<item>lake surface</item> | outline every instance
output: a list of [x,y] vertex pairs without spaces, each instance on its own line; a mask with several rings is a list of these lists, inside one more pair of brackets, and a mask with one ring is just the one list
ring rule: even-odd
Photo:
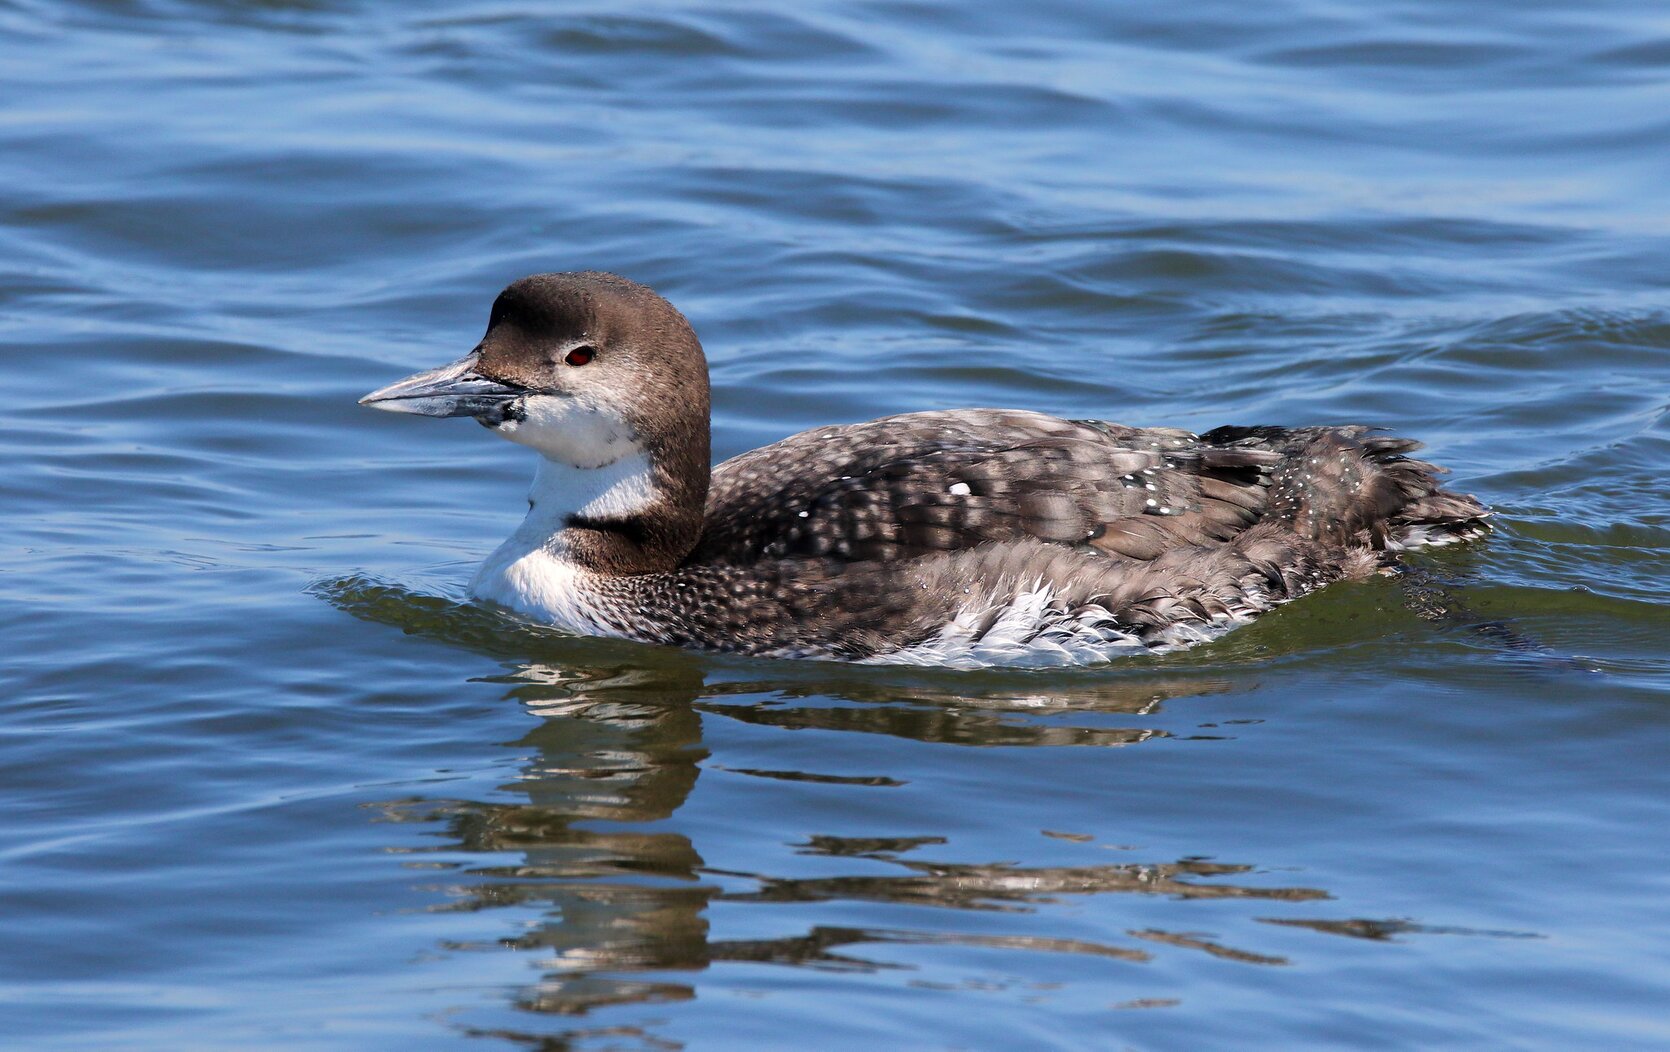
[[[1654,3],[1335,2],[759,5],[0,0],[0,493],[9,530],[0,551],[0,748],[8,805],[0,816],[0,1026],[9,1048],[709,1048],[1662,1048],[1670,1046],[1670,481],[1670,17]],[[725,659],[542,632],[462,602],[470,568],[519,521],[530,460],[466,422],[397,418],[356,407],[360,393],[472,347],[496,290],[526,272],[610,268],[663,290],[702,333],[716,379],[715,454],[724,457],[810,426],[941,406],[1010,405],[1144,425],[1373,422],[1416,436],[1500,517],[1487,543],[1417,558],[1414,576],[1337,586],[1196,651],[1073,673],[953,673]]]

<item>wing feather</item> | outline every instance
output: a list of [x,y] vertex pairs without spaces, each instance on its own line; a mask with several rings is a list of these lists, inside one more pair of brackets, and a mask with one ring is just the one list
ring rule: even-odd
[[1281,458],[1264,450],[1215,447],[1176,429],[1138,429],[1097,421],[1071,421],[1020,411],[963,410],[914,414],[805,432],[726,462],[715,469],[704,538],[690,560],[744,565],[764,558],[814,557],[852,562],[889,561],[1025,539],[1090,548],[1114,556],[1149,561],[1170,547],[1224,542],[1258,519],[1264,506],[1271,464]]

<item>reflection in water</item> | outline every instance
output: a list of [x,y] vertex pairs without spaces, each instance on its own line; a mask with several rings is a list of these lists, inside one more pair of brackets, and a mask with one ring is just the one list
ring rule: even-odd
[[[759,708],[691,702],[710,691],[691,664],[652,671],[525,664],[509,676],[512,696],[545,720],[516,744],[533,755],[512,789],[527,796],[526,803],[427,800],[390,802],[380,807],[388,820],[446,822],[448,842],[428,850],[516,856],[516,861],[474,868],[442,910],[470,910],[529,905],[546,911],[547,921],[499,945],[540,953],[544,978],[516,1001],[525,1010],[576,1016],[612,1004],[684,1000],[695,995],[692,986],[667,975],[730,960],[854,971],[903,967],[852,951],[863,944],[938,944],[1082,955],[1132,962],[1149,960],[1148,950],[1067,938],[825,926],[776,939],[711,939],[705,913],[711,901],[770,903],[860,901],[984,911],[1022,911],[1071,895],[1118,892],[1191,898],[1320,899],[1326,893],[1305,887],[1249,887],[1220,881],[1252,868],[1190,859],[1162,863],[1059,867],[948,863],[907,857],[947,843],[945,837],[810,837],[800,848],[802,854],[883,862],[898,868],[898,874],[789,878],[709,868],[687,836],[666,831],[581,828],[590,821],[649,823],[671,816],[695,785],[702,761],[701,712],[758,717]],[[1033,739],[995,721],[991,697],[966,712],[925,713],[876,705],[851,709],[853,729],[903,735],[914,729],[928,740],[975,742],[983,729],[1001,742],[1125,744],[1140,737],[1097,738],[1092,728],[1050,727]],[[829,776],[733,768],[737,773],[858,784],[899,784],[884,778],[833,779]],[[1136,705],[1134,694],[1110,694],[1114,707]],[[1153,685],[1141,693],[1141,705],[1153,707]],[[750,883],[751,890],[724,890],[721,884]],[[804,711],[772,708],[773,717]],[[769,693],[754,681],[748,693]]]
[[1162,730],[1048,725],[1014,720],[1000,712],[901,704],[877,708],[810,706],[780,707],[698,701],[697,710],[750,723],[787,729],[808,729],[887,734],[923,742],[974,745],[1128,745],[1168,735]]
[[[675,976],[725,961],[878,972],[907,966],[864,955],[862,945],[949,945],[1088,956],[1139,964],[1152,956],[1142,947],[1054,937],[826,926],[772,939],[713,939],[706,918],[710,902],[761,903],[871,902],[972,911],[1024,912],[1069,896],[1118,892],[1192,899],[1316,900],[1328,897],[1318,888],[1245,886],[1222,880],[1253,869],[1195,859],[1069,867],[950,863],[916,857],[946,843],[945,837],[811,837],[799,847],[803,854],[886,863],[899,873],[793,878],[709,868],[687,836],[667,831],[579,828],[585,821],[648,823],[671,816],[693,787],[706,752],[700,747],[699,677],[529,666],[518,672],[512,694],[546,719],[516,745],[533,749],[533,758],[513,786],[528,802],[398,801],[381,807],[390,820],[446,822],[446,844],[428,850],[516,856],[514,861],[474,868],[442,910],[479,910],[513,906],[540,908],[547,919],[499,946],[538,953],[543,978],[516,998],[518,1007],[533,1012],[578,1016],[609,1005],[686,1000],[696,995],[693,986]],[[1147,930],[1129,932],[1133,939],[1162,942],[1253,963],[1281,963],[1281,959],[1235,950],[1187,935]],[[966,740],[976,727],[946,716],[921,726],[945,740]],[[860,708],[876,717],[867,729],[901,733],[897,713]]]
[[1186,876],[1209,877],[1250,872],[1253,867],[1188,860],[1162,864],[1120,864],[1083,867],[1018,867],[1005,864],[975,865],[896,860],[880,854],[867,856],[892,861],[910,871],[906,875],[784,879],[758,874],[726,873],[758,881],[756,892],[728,895],[732,901],[787,902],[868,901],[952,907],[960,909],[1016,911],[1032,905],[1055,902],[1060,895],[1120,892],[1167,895],[1190,899],[1247,898],[1299,901],[1328,898],[1326,892],[1302,887],[1254,888],[1179,879]]
[[1201,950],[1214,956],[1250,964],[1283,965],[1288,963],[1285,957],[1258,954],[1225,946],[1194,934],[1176,933],[1153,929],[1129,931],[1131,936],[1178,947]]
[[[1036,694],[1037,679],[952,677],[937,684],[901,682],[790,663],[753,664],[742,675],[708,659],[644,647],[572,640],[515,624],[475,608],[402,595],[399,590],[354,580],[323,590],[351,613],[509,657],[508,694],[543,721],[516,744],[528,757],[510,802],[406,800],[381,805],[389,820],[445,822],[445,850],[499,859],[470,870],[438,909],[472,911],[514,906],[539,911],[542,920],[495,945],[535,953],[542,977],[516,996],[515,1005],[530,1013],[577,1017],[611,1005],[684,1001],[697,996],[690,974],[725,961],[851,972],[911,969],[874,947],[930,944],[1082,956],[1139,965],[1165,946],[1252,965],[1282,965],[1286,958],[1221,944],[1204,933],[1135,928],[1123,944],[1039,935],[825,925],[773,938],[713,939],[708,920],[710,904],[862,903],[935,908],[977,915],[1028,913],[1067,897],[1116,893],[1184,900],[1314,901],[1330,898],[1321,888],[1236,882],[1254,867],[1195,858],[1082,866],[1032,866],[935,860],[948,838],[814,835],[794,846],[799,854],[854,864],[856,872],[831,876],[786,876],[713,868],[685,834],[653,825],[674,815],[696,784],[704,759],[702,719],[723,717],[757,726],[838,730],[962,745],[1128,746],[1155,737],[1154,729],[1114,727],[1106,720],[1152,713],[1167,697],[1221,690],[1219,682],[1195,677],[1102,679]],[[677,1047],[634,1027],[571,1029],[556,1037],[513,1030],[472,1031],[553,1048],[593,1042],[649,1048]],[[883,775],[848,777],[707,763],[708,767],[764,778],[864,786],[903,785]],[[1374,938],[1370,921],[1279,922]],[[1071,832],[1050,832],[1057,839],[1088,840]]]
[[1498,938],[1537,939],[1545,937],[1534,932],[1483,929],[1421,924],[1405,919],[1392,919],[1380,920],[1359,918],[1333,919],[1271,918],[1255,918],[1262,923],[1301,928],[1332,934],[1375,941],[1395,941],[1397,936],[1405,934],[1424,934],[1484,936]]

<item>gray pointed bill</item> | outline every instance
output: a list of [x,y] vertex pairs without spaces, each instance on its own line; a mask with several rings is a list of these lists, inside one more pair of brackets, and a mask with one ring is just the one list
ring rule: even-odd
[[475,372],[480,355],[473,353],[448,365],[415,374],[372,392],[359,399],[359,404],[382,410],[436,417],[481,416],[498,412],[517,398],[527,393],[525,389],[491,380]]

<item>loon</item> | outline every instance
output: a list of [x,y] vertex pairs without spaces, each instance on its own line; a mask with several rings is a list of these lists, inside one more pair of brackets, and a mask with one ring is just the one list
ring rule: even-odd
[[611,273],[539,274],[513,282],[495,299],[484,338],[466,357],[367,394],[361,405],[433,417],[467,417],[539,454],[526,519],[474,574],[470,595],[570,632],[748,655],[959,667],[1084,664],[1197,644],[1328,583],[1392,567],[1399,550],[1466,540],[1486,533],[1489,510],[1474,498],[1438,488],[1439,467],[1405,456],[1420,444],[1364,426],[1224,426],[1201,434],[1004,409],[928,411],[806,431],[711,467],[709,375],[701,344],[686,318],[657,292]]

